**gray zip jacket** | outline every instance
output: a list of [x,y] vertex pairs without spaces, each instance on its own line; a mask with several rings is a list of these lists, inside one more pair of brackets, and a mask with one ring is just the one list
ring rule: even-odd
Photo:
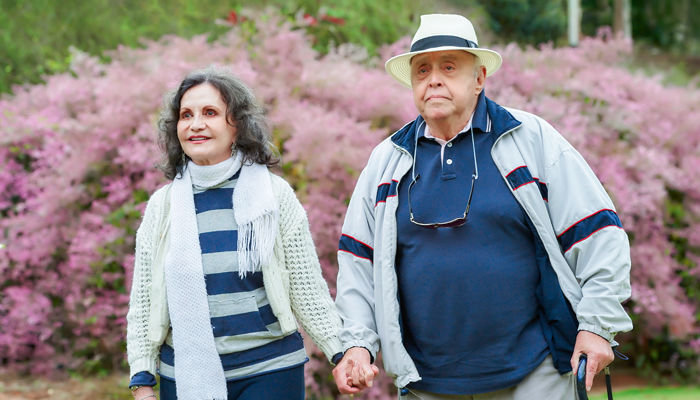
[[[584,159],[554,128],[541,118],[523,111],[504,108],[487,99],[486,104],[492,132],[499,135],[490,153],[505,182],[530,219],[545,249],[562,291],[576,315],[579,330],[594,332],[614,344],[615,333],[632,330],[632,322],[620,303],[630,296],[630,255],[628,238],[620,222],[611,199]],[[419,117],[376,146],[359,179],[351,199],[342,231],[338,255],[339,266],[336,303],[344,325],[339,334],[345,350],[354,347],[365,347],[375,359],[381,346],[384,369],[399,389],[421,379],[413,362],[402,343],[395,258],[397,249],[397,230],[398,184],[412,167],[415,131],[423,118]]]

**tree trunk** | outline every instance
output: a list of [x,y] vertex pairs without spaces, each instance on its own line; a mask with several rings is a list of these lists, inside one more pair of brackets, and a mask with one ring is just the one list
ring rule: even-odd
[[613,30],[617,34],[621,33],[626,37],[631,38],[632,35],[631,30],[631,7],[630,0],[614,0],[614,7]]
[[580,0],[568,0],[568,37],[570,46],[577,46],[579,42],[579,38],[581,29],[581,11]]

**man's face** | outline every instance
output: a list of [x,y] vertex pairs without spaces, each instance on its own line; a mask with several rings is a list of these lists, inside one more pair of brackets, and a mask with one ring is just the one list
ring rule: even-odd
[[455,117],[468,119],[476,104],[478,96],[482,89],[485,81],[485,70],[483,66],[479,68],[478,79],[474,75],[474,56],[464,51],[455,50],[433,52],[416,55],[411,61],[411,79],[413,91],[414,103],[420,114],[428,121],[438,121]]

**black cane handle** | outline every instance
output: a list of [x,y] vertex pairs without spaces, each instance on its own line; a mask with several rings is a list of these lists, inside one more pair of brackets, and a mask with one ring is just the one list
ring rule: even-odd
[[578,396],[578,400],[588,400],[588,397],[586,389],[586,375],[587,357],[585,354],[581,354],[577,371],[576,372],[576,389]]
[[[579,364],[578,368],[576,372],[576,389],[578,396],[578,400],[588,400],[588,397],[586,389],[586,376],[587,358],[586,354],[581,354],[579,360]],[[611,383],[609,368],[605,367],[606,385],[608,400],[613,400],[613,397]]]

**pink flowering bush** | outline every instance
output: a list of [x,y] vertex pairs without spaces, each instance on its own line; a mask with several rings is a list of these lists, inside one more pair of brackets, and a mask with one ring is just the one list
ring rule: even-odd
[[[47,77],[47,84],[14,89],[16,94],[0,100],[0,274],[0,368],[50,375],[60,369],[91,371],[123,367],[125,323],[134,257],[134,236],[149,195],[166,182],[154,165],[160,155],[154,143],[154,125],[164,91],[176,85],[189,70],[211,64],[227,65],[254,88],[275,124],[275,143],[285,159],[281,173],[293,184],[308,213],[323,272],[335,294],[337,242],[349,197],[373,147],[416,115],[409,90],[394,82],[383,70],[383,60],[404,51],[410,40],[404,39],[380,50],[380,60],[368,59],[362,48],[344,44],[323,57],[312,49],[301,20],[294,24],[269,14],[262,18],[253,16],[211,44],[202,36],[193,38],[165,37],[140,49],[118,48],[107,65],[76,52],[71,73]],[[631,47],[626,41],[599,38],[584,40],[578,49],[520,50],[515,44],[501,50],[505,60],[502,70],[487,82],[487,94],[502,104],[531,111],[548,120],[583,153],[612,196],[633,245],[633,298],[629,304],[638,325],[631,339],[641,342],[667,330],[672,338],[687,343],[697,337],[696,307],[698,299],[691,289],[700,286],[694,250],[700,247],[700,94],[687,88],[666,88],[659,79],[630,73],[623,65]],[[306,365],[309,398],[336,398],[329,367],[318,350],[310,346],[311,361]],[[384,374],[363,398],[388,399],[395,390]]]

